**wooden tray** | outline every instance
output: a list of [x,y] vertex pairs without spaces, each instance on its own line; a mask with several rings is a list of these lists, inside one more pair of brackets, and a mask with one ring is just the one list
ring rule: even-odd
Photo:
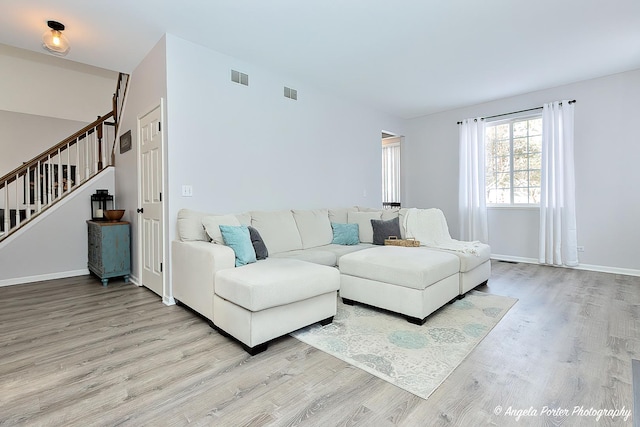
[[420,246],[420,242],[414,239],[415,238],[402,239],[398,239],[397,236],[389,236],[389,238],[384,240],[384,244],[387,245],[397,246],[410,247],[416,247]]

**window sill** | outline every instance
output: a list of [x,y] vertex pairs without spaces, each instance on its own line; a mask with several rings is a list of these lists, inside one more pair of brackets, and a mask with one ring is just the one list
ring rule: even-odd
[[539,205],[488,205],[487,208],[489,210],[539,210]]

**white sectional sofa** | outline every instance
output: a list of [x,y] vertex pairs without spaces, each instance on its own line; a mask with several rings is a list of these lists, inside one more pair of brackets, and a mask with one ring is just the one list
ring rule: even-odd
[[[234,215],[216,215],[184,209],[178,215],[178,239],[172,242],[172,275],[173,295],[177,302],[187,306],[201,315],[216,329],[237,339],[249,353],[254,354],[265,349],[270,340],[316,322],[330,323],[336,311],[336,294],[338,289],[346,303],[361,302],[401,313],[414,323],[423,323],[427,316],[448,301],[487,281],[491,273],[489,257],[490,247],[479,244],[473,254],[427,247],[411,248],[373,245],[371,219],[388,220],[398,218],[401,238],[406,237],[403,222],[407,209],[377,209],[351,207],[335,209],[256,211]],[[218,224],[251,226],[258,231],[268,251],[268,257],[253,263],[236,267],[236,253],[221,240]],[[334,237],[332,223],[357,223],[359,228],[358,244],[349,245],[332,244]]]

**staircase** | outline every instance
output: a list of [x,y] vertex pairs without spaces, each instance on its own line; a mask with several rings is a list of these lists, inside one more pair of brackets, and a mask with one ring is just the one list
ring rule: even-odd
[[113,99],[113,109],[87,126],[0,178],[0,242],[18,231],[27,224],[58,203],[104,169],[115,163],[115,150],[117,134],[129,78],[128,74],[120,73]]

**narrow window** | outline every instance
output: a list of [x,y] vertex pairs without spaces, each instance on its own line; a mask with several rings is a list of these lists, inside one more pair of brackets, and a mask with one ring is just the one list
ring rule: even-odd
[[391,136],[382,139],[382,196],[383,206],[399,206],[401,201],[400,199],[401,161],[401,137]]

